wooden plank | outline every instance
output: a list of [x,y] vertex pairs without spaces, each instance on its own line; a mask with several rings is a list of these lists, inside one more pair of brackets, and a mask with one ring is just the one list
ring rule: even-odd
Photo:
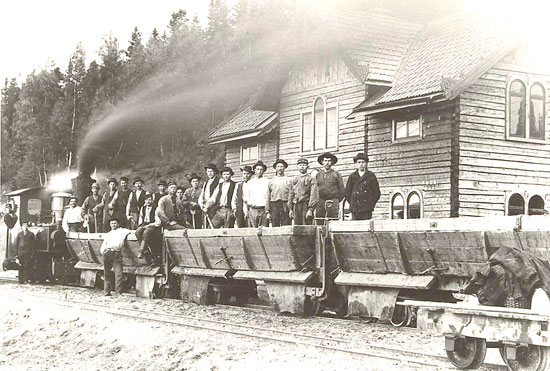
[[261,280],[273,282],[283,282],[304,283],[308,282],[313,276],[313,272],[295,272],[297,271],[289,272],[282,272],[262,271],[237,271],[232,277],[238,280],[248,280],[252,279],[257,280]]
[[402,288],[424,290],[429,289],[435,282],[435,277],[430,275],[420,276],[411,275],[393,274],[390,273],[386,274],[351,273],[347,272],[341,272],[334,281],[336,285],[345,286],[385,287],[388,288]]

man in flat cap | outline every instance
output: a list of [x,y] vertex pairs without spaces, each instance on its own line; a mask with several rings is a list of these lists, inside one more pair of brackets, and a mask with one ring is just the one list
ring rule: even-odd
[[83,216],[88,227],[89,233],[101,233],[103,225],[103,208],[98,206],[101,204],[102,198],[99,192],[99,184],[94,182],[91,186],[92,194],[85,199],[82,206],[82,210]]
[[247,219],[248,215],[248,210],[245,210],[245,207],[243,199],[244,190],[247,184],[253,175],[253,171],[251,166],[247,165],[241,169],[243,180],[237,184],[237,210],[236,214],[237,224],[238,228],[245,228],[248,224]]
[[[216,165],[211,163],[204,167],[207,176],[207,180],[204,184],[201,193],[199,197],[199,206],[203,211],[207,201],[209,200],[220,181],[220,177],[218,175],[218,170]],[[207,215],[211,220],[214,216],[215,212],[211,212]],[[203,221],[203,226],[208,227],[204,223]]]
[[268,195],[266,209],[267,216],[271,221],[273,227],[283,226],[291,224],[288,205],[289,195],[293,180],[285,175],[285,169],[289,166],[283,159],[279,159],[274,162],[273,167],[275,170],[275,176],[269,180],[268,189]]
[[139,223],[138,221],[139,217],[139,211],[143,206],[145,202],[145,197],[147,193],[143,188],[143,181],[139,176],[133,181],[134,189],[130,193],[127,204],[126,211],[127,218],[129,222],[130,229],[134,230],[138,227]]
[[110,178],[108,181],[108,190],[103,194],[101,203],[97,206],[103,210],[103,232],[107,232],[111,230],[110,219],[113,218],[117,218],[117,209],[114,204],[116,203],[115,196],[117,192],[118,181],[114,178]]
[[363,153],[358,153],[353,159],[358,169],[351,173],[347,181],[345,196],[346,200],[350,205],[353,220],[366,220],[372,218],[372,213],[376,204],[380,197],[380,193],[379,184],[375,174],[367,169],[368,157]]
[[167,185],[166,181],[162,180],[160,180],[157,185],[158,187],[158,192],[153,193],[153,203],[156,209],[158,206],[159,200],[164,196],[167,194],[166,189],[167,189]]
[[288,204],[290,210],[291,216],[294,220],[294,225],[312,225],[314,212],[317,205],[319,197],[317,183],[315,177],[308,173],[309,163],[306,158],[300,158],[297,162],[299,173],[292,180]]
[[254,175],[248,182],[243,194],[243,201],[248,212],[248,226],[255,228],[262,226],[268,226],[268,221],[266,211],[266,205],[268,204],[269,192],[268,186],[270,181],[263,176],[268,167],[261,161],[257,161],[252,167]]
[[203,211],[209,214],[214,213],[214,217],[211,218],[212,228],[234,228],[235,216],[237,210],[236,183],[231,178],[233,174],[232,168],[224,167],[221,171],[221,180],[210,198],[207,202]]
[[186,189],[183,195],[183,201],[185,208],[185,218],[186,224],[190,225],[195,229],[202,229],[202,224],[203,218],[202,211],[199,205],[199,199],[201,192],[201,190],[199,186],[201,178],[195,173],[189,174],[188,180],[191,186],[190,188]]
[[156,212],[161,222],[163,228],[168,230],[185,229],[184,222],[184,207],[182,201],[178,200],[176,195],[177,185],[173,182],[169,182],[167,187],[168,193],[160,199]]
[[317,173],[316,178],[319,195],[319,201],[316,207],[316,215],[319,219],[325,217],[337,219],[339,215],[339,202],[343,200],[345,196],[345,189],[342,177],[338,171],[332,169],[332,166],[336,164],[338,160],[336,156],[329,152],[321,154],[318,158],[318,162],[322,165],[322,169]]

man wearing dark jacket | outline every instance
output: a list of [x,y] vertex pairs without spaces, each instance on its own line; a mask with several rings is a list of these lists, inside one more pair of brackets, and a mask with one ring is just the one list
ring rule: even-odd
[[20,264],[18,282],[21,284],[33,279],[32,267],[36,252],[36,239],[34,234],[28,230],[28,225],[25,221],[22,225],[22,231],[17,236],[15,242],[16,256]]
[[379,184],[375,174],[367,170],[368,157],[363,153],[359,153],[353,159],[357,166],[357,170],[350,175],[346,184],[345,199],[350,205],[353,220],[366,220],[372,218],[372,213],[377,202],[380,197],[380,193]]

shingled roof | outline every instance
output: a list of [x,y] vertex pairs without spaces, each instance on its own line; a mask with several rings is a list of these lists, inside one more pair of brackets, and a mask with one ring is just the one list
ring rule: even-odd
[[480,75],[489,67],[507,54],[518,42],[511,37],[506,24],[500,19],[487,19],[469,14],[459,14],[444,18],[429,24],[420,32],[408,51],[399,70],[397,77],[392,87],[382,98],[377,101],[376,105],[385,104],[437,93],[443,93],[450,99],[456,87],[476,73]]
[[274,127],[278,113],[271,111],[266,111],[252,110],[250,106],[247,106],[217,126],[207,137],[204,141],[211,144],[214,143],[218,143],[238,139],[245,137],[250,137],[262,135],[270,131]]

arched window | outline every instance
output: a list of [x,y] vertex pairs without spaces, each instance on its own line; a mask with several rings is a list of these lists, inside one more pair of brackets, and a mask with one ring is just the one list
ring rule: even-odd
[[536,83],[531,86],[530,93],[530,101],[529,124],[529,137],[531,138],[543,140],[545,139],[545,94],[543,86],[539,83]]
[[521,215],[525,214],[525,202],[523,197],[519,194],[515,193],[509,198],[508,203],[508,215],[510,216],[517,215]]
[[338,104],[328,105],[322,97],[318,97],[309,108],[301,113],[302,148],[302,152],[307,152],[329,150],[333,150],[337,149],[338,141]]
[[533,195],[530,199],[528,203],[528,215],[544,215],[545,213],[544,205],[544,201],[542,197],[537,195]]
[[526,117],[526,113],[525,109],[526,103],[526,88],[524,83],[519,80],[513,80],[509,87],[509,97],[508,95],[509,103],[509,134],[511,137],[526,138],[526,127],[525,123]]
[[391,219],[404,219],[404,199],[402,195],[400,193],[396,193],[392,198],[391,205]]
[[407,218],[410,219],[419,219],[421,216],[421,199],[418,193],[417,192],[413,192],[408,196],[407,203]]

